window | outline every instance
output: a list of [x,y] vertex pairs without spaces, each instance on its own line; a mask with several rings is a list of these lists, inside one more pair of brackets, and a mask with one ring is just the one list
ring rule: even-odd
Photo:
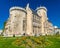
[[25,20],[23,20],[23,29],[25,32]]
[[15,15],[15,17],[16,17],[16,16]]

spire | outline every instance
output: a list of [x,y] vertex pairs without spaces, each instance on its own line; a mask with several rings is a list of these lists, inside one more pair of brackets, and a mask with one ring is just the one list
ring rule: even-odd
[[29,6],[29,2],[26,7],[26,11],[32,12]]
[[29,2],[26,7],[27,8],[29,8]]

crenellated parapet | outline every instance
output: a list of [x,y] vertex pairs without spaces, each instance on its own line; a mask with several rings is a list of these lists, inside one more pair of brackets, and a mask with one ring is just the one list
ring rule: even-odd
[[41,6],[36,9],[36,10],[45,9],[43,10],[47,11],[47,8],[43,6]]
[[17,10],[20,11],[18,10],[25,12],[26,14],[26,10],[24,8],[15,6],[16,7],[11,7],[9,11],[11,12],[12,11]]

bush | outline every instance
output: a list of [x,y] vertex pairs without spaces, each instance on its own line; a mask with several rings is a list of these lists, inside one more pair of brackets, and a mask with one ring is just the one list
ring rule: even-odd
[[19,39],[16,39],[13,43],[13,45],[20,46],[22,48],[26,47],[31,48],[38,48],[36,47],[40,48],[44,48],[46,46],[50,45],[50,44],[49,40],[45,39],[45,37],[31,37],[33,36],[29,37],[23,36]]

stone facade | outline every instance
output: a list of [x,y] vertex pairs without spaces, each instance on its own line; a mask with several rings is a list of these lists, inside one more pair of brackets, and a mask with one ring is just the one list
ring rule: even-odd
[[60,28],[59,28],[56,26],[54,26],[54,34],[60,34]]
[[52,23],[48,20],[47,20],[45,24],[45,29],[46,35],[53,35],[54,33],[54,28]]
[[[46,7],[41,6],[39,7],[34,11],[30,9],[29,4],[27,4],[26,8],[16,7],[15,7],[10,8],[9,12],[10,10],[10,15],[7,22],[5,26],[4,32],[4,36],[24,36],[22,35],[31,36],[38,36],[48,34],[48,32],[52,32],[53,29],[49,31],[49,28],[47,32],[47,28],[51,27],[49,26],[53,27],[53,25],[49,22],[48,21],[47,15],[47,11]],[[48,26],[46,29],[47,24]]]

